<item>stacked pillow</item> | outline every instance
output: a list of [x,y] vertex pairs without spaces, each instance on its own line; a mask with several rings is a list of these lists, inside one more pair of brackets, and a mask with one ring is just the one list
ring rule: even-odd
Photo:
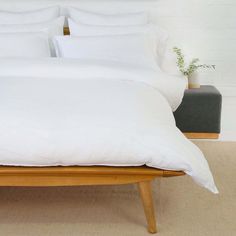
[[157,62],[160,63],[166,46],[166,42],[168,38],[168,34],[160,28],[152,24],[148,23],[148,15],[144,12],[125,14],[108,15],[89,12],[70,7],[68,8],[69,16],[68,22],[70,31],[70,36],[56,37],[54,41],[58,57],[76,58],[97,59],[124,62],[141,66],[142,62],[145,67],[148,61],[150,67],[157,67]]
[[68,8],[69,17],[68,21],[70,30],[70,36],[63,36],[63,29],[65,17],[60,15],[60,8],[57,6],[47,8],[33,11],[23,12],[14,12],[0,11],[0,57],[48,57],[56,55],[60,57],[83,59],[106,60],[129,64],[139,66],[147,66],[158,69],[164,55],[168,34],[158,26],[149,23],[147,14],[143,12],[124,14],[115,14],[111,15],[94,13],[77,9],[72,7]]
[[69,7],[68,10],[70,18],[71,18],[75,21],[83,24],[92,25],[96,25],[105,26],[103,25],[110,26],[116,26],[139,25],[143,25],[148,23],[148,18],[146,13],[144,12],[133,13],[121,14],[115,14],[111,15],[94,13],[82,10],[76,9],[78,8]]
[[56,54],[55,53],[51,39],[54,35],[63,35],[63,29],[65,18],[64,16],[60,16],[60,9],[58,6],[32,11],[24,12],[14,12],[0,11],[0,57],[29,57],[27,58],[36,57],[49,57]]
[[45,21],[49,21],[54,19],[58,17],[60,12],[60,8],[58,6],[55,6],[51,7],[38,10],[33,11],[21,12],[16,12],[0,11],[0,20],[1,24],[25,24],[40,23]]

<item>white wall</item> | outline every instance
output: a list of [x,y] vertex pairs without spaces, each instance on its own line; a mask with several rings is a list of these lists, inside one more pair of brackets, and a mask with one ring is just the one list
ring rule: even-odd
[[153,21],[169,31],[171,39],[168,47],[177,46],[182,47],[189,56],[199,57],[203,63],[215,64],[217,68],[215,71],[208,70],[201,72],[201,76],[202,83],[215,85],[220,89],[224,96],[222,124],[223,130],[223,138],[229,138],[228,134],[232,135],[236,138],[236,75],[236,0],[0,0],[0,8],[18,10],[35,8],[58,4],[59,5],[70,5],[77,6],[81,8],[111,13],[116,12],[148,10]]

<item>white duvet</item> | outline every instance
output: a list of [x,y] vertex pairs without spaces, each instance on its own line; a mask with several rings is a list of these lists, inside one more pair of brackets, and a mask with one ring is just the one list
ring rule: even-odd
[[104,61],[84,61],[64,59],[50,58],[46,59],[25,60],[1,59],[0,82],[0,165],[33,166],[103,165],[114,166],[139,166],[145,164],[152,167],[173,170],[182,170],[193,178],[197,183],[215,193],[218,192],[206,160],[200,150],[188,140],[184,136],[176,127],[172,111],[176,109],[181,102],[185,85],[184,79],[168,76],[158,71],[114,63],[108,63]]

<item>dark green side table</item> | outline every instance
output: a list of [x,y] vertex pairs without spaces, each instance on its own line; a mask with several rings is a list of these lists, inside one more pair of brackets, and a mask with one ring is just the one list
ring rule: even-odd
[[214,86],[205,85],[198,89],[186,89],[183,100],[179,107],[174,113],[175,118],[177,127],[189,138],[204,139],[216,139],[219,137],[221,126],[221,117],[222,97],[220,93]]

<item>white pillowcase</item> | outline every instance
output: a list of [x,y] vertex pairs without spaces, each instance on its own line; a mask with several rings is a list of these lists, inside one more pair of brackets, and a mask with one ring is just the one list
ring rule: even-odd
[[123,25],[140,25],[147,24],[148,22],[148,17],[146,13],[145,12],[135,13],[119,14],[111,15],[95,13],[90,12],[71,7],[68,8],[69,15],[74,21],[85,24],[94,25],[108,25],[112,26]]
[[52,20],[60,16],[60,10],[59,6],[55,6],[47,8],[32,11],[20,12],[16,12],[0,11],[0,23],[3,24],[27,24],[43,22]]
[[63,16],[61,16],[51,21],[39,23],[29,24],[0,24],[0,33],[11,33],[16,32],[14,33],[21,32],[43,32],[47,34],[49,38],[50,47],[52,55],[55,56],[55,51],[54,46],[51,39],[52,39],[53,36],[59,35],[63,35],[63,29],[65,21],[65,17]]
[[157,51],[159,60],[160,65],[164,56],[167,44],[167,41],[169,37],[167,32],[159,27],[153,24],[140,25],[136,26],[95,26],[78,23],[77,23],[70,18],[68,20],[70,32],[71,37],[72,36],[94,36],[115,35],[134,34],[138,33],[149,34],[149,37],[153,37],[156,42],[157,47]]
[[0,33],[0,57],[3,58],[7,58],[11,57],[16,58],[22,57],[23,58],[35,58],[50,57],[50,51],[47,34],[43,33]]
[[150,38],[143,34],[131,34],[129,35],[106,36],[84,37],[60,36],[54,38],[54,42],[56,49],[57,55],[58,57],[71,58],[84,59],[95,60],[99,60],[122,63],[135,66],[139,66],[157,69],[159,70],[156,60],[155,55],[155,42]]
[[63,35],[63,29],[65,21],[65,16],[61,16],[53,20],[45,22],[29,24],[1,24],[1,21],[0,24],[0,33],[11,33],[16,32],[14,33],[21,32],[43,32],[49,35],[49,37],[51,37],[57,35]]

